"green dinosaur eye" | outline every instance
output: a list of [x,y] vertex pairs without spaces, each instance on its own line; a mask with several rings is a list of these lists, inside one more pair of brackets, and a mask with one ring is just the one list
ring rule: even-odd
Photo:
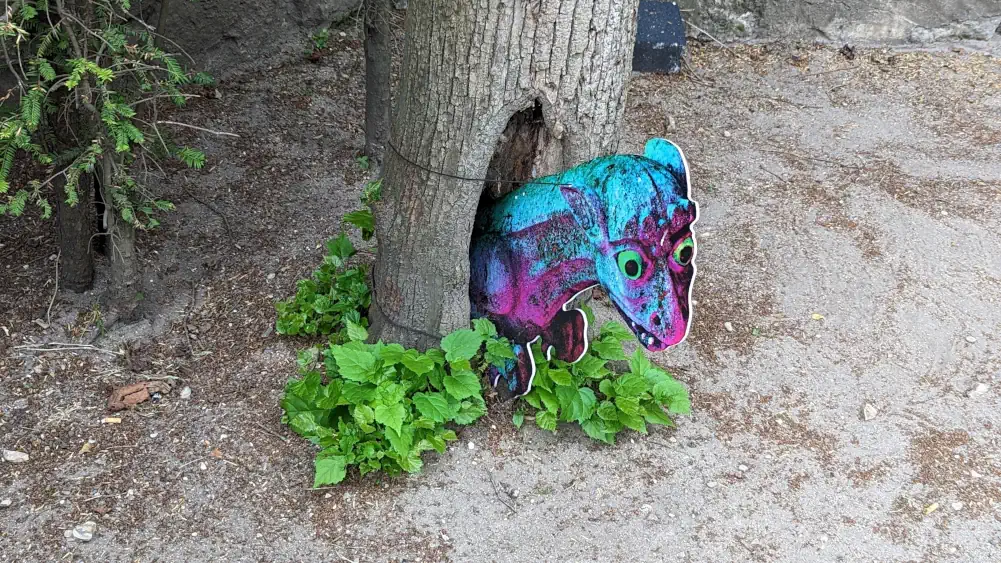
[[694,252],[694,243],[691,237],[689,237],[676,247],[673,256],[675,262],[682,266],[686,266],[691,262]]
[[620,271],[628,278],[633,280],[637,279],[642,275],[643,267],[643,262],[641,256],[635,251],[627,250],[618,254],[617,261]]

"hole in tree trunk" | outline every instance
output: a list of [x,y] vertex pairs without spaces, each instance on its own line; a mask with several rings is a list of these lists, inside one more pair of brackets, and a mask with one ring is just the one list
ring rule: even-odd
[[523,183],[535,177],[536,166],[540,148],[548,139],[548,130],[545,124],[541,102],[536,100],[533,106],[516,113],[511,117],[499,139],[488,168],[486,177],[491,179],[486,182],[484,192],[492,198],[497,199],[517,189]]

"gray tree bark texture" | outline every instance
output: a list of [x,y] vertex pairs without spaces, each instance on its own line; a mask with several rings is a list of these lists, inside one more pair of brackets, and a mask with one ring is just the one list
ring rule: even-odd
[[365,0],[365,33],[366,103],[365,133],[366,137],[365,152],[374,171],[379,171],[383,162],[386,139],[389,133],[390,120],[391,68],[391,53],[390,0]]
[[92,287],[94,278],[94,262],[91,250],[92,236],[95,230],[95,210],[93,202],[93,183],[90,176],[81,175],[77,192],[79,201],[72,207],[65,202],[64,186],[66,176],[60,176],[54,180],[54,190],[57,195],[58,240],[60,253],[59,283],[61,288],[77,292],[86,291]]
[[[135,227],[123,219],[117,210],[105,214],[107,219],[106,246],[110,264],[109,287],[109,298],[112,309],[117,313],[119,320],[127,322],[138,320],[140,295],[139,297],[140,282],[139,259],[135,248],[136,236]],[[104,166],[102,172],[104,181],[102,186],[104,202],[115,201],[108,187],[112,185],[112,172],[110,166]],[[122,166],[121,157],[116,157],[118,166]]]
[[424,348],[435,345],[442,335],[469,325],[469,238],[484,182],[452,177],[485,178],[495,150],[510,143],[501,138],[512,117],[540,106],[546,134],[537,135],[533,176],[538,177],[617,150],[631,64],[638,0],[416,0],[410,2],[406,20],[403,68],[384,171],[382,199],[375,207],[378,255],[373,274],[372,338]]

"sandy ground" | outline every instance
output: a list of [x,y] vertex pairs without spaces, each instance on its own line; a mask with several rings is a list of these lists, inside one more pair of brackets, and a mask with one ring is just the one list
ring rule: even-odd
[[[697,49],[684,76],[636,76],[630,92],[625,151],[639,151],[648,137],[666,135],[685,149],[692,167],[694,196],[701,208],[694,330],[688,341],[656,358],[690,386],[695,410],[672,431],[625,435],[615,447],[598,446],[571,427],[551,435],[530,426],[515,430],[506,413],[494,413],[460,434],[461,441],[443,457],[428,456],[423,475],[402,479],[352,481],[340,487],[311,492],[312,448],[279,424],[281,387],[294,370],[295,345],[272,334],[273,304],[319,261],[318,243],[338,232],[338,217],[356,206],[365,177],[353,158],[362,145],[361,45],[351,37],[335,39],[327,57],[220,84],[221,99],[200,99],[177,117],[240,137],[193,136],[211,155],[203,173],[175,173],[162,184],[179,209],[143,241],[153,319],[98,335],[93,294],[57,298],[48,331],[31,320],[45,317],[52,289],[54,234],[47,223],[0,221],[0,280],[1,324],[0,447],[29,453],[26,464],[0,463],[1,561],[358,561],[1001,562],[1001,61],[970,52],[908,53],[860,49],[851,60],[834,49],[792,45]],[[102,424],[108,393],[115,385],[159,377],[175,387],[159,401],[122,414],[122,424]],[[100,352],[38,353],[15,346],[76,339],[123,355]],[[65,531],[91,519],[98,527],[89,543],[65,538]]]

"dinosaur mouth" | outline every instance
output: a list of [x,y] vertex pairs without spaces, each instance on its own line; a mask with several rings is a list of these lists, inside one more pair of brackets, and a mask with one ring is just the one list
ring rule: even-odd
[[628,321],[628,325],[641,344],[651,352],[661,351],[666,348],[663,342],[649,331],[646,327],[633,321],[614,300],[610,300],[623,318]]

